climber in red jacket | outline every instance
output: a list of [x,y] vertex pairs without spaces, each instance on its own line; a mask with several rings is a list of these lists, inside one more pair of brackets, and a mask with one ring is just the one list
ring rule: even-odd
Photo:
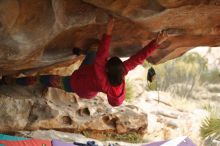
[[[71,76],[46,75],[18,78],[14,80],[15,83],[21,85],[31,85],[38,82],[48,87],[53,87],[62,89],[68,92],[75,92],[79,97],[83,98],[90,99],[96,96],[98,92],[102,92],[107,94],[107,98],[110,105],[115,106],[121,105],[125,98],[125,76],[130,70],[134,69],[137,65],[142,64],[147,57],[149,57],[154,50],[159,47],[159,45],[167,39],[167,34],[164,32],[159,33],[155,39],[134,55],[127,60],[122,62],[120,58],[116,57],[112,57],[108,59],[112,32],[114,25],[114,19],[112,18],[108,21],[107,27],[106,34],[104,34],[100,42],[97,53],[95,49],[91,49],[86,52],[86,56],[82,64],[79,69],[73,72]],[[76,48],[72,50],[74,54],[80,54],[80,50]],[[6,79],[3,78],[1,82],[8,84]]]

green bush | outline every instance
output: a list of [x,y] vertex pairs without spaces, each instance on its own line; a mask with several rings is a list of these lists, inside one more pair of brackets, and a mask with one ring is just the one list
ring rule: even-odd
[[218,107],[214,107],[209,105],[205,107],[206,110],[210,112],[210,116],[204,119],[204,121],[202,123],[200,130],[200,136],[204,139],[208,138],[206,137],[211,137],[215,139],[220,140],[220,117],[219,112],[218,114],[219,109]]
[[[165,63],[153,66],[156,71],[157,77],[157,86],[158,90],[163,91],[169,91],[176,94],[181,97],[186,97],[190,96],[194,88],[198,85],[200,85],[204,83],[220,83],[220,78],[218,69],[208,70],[207,62],[208,62],[206,58],[203,57],[197,53],[189,53],[181,57],[165,62]],[[148,68],[152,65],[145,61],[144,65],[147,69]]]
[[205,72],[202,72],[201,77],[200,79],[201,83],[220,83],[220,73],[218,69],[216,68],[209,70]]
[[116,134],[112,135],[113,139],[120,141],[126,141],[132,143],[138,143],[142,142],[142,138],[141,135],[140,135],[136,133],[126,133],[124,134]]
[[130,80],[126,80],[126,91],[125,96],[126,98],[124,99],[128,102],[131,102],[133,100],[134,96],[134,88],[132,84],[132,81]]

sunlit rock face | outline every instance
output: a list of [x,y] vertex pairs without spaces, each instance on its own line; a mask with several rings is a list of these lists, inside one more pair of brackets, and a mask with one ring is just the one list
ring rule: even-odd
[[138,51],[152,39],[153,39],[159,30],[166,29],[171,36],[168,41],[161,45],[160,49],[154,52],[148,60],[153,63],[160,63],[177,57],[183,54],[190,49],[197,46],[220,46],[220,1],[218,0],[162,0],[122,0],[118,1],[114,0],[64,0],[60,1],[52,0],[15,0],[11,1],[5,0],[0,0],[0,7],[0,68],[1,74],[6,74],[15,72],[26,69],[35,68],[40,66],[44,66],[61,61],[58,59],[71,55],[71,48],[75,46],[85,49],[89,47],[93,39],[100,38],[105,31],[108,15],[113,15],[116,19],[116,24],[114,29],[111,47],[111,55],[129,56]]

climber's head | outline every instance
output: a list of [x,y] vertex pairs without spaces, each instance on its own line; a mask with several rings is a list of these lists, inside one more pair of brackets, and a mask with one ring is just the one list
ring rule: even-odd
[[106,70],[107,76],[109,81],[112,86],[117,86],[121,84],[123,82],[125,74],[125,68],[123,63],[119,57],[112,57],[107,61],[106,66]]

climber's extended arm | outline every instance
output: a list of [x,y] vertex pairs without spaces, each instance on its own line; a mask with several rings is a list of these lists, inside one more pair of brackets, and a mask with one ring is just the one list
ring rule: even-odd
[[113,32],[114,22],[115,20],[112,18],[110,18],[107,25],[106,34],[103,35],[102,39],[98,48],[98,50],[96,56],[95,63],[99,65],[105,65],[105,63],[107,59],[109,54],[109,49],[111,40],[112,30]]
[[163,32],[158,33],[157,37],[148,44],[142,49],[134,55],[129,58],[128,60],[124,61],[125,68],[125,72],[127,73],[131,70],[133,69],[138,65],[142,64],[146,58],[147,58],[152,54],[154,50],[160,46],[160,44],[162,44],[166,39],[167,41],[168,36],[166,32],[165,31],[161,31]]

